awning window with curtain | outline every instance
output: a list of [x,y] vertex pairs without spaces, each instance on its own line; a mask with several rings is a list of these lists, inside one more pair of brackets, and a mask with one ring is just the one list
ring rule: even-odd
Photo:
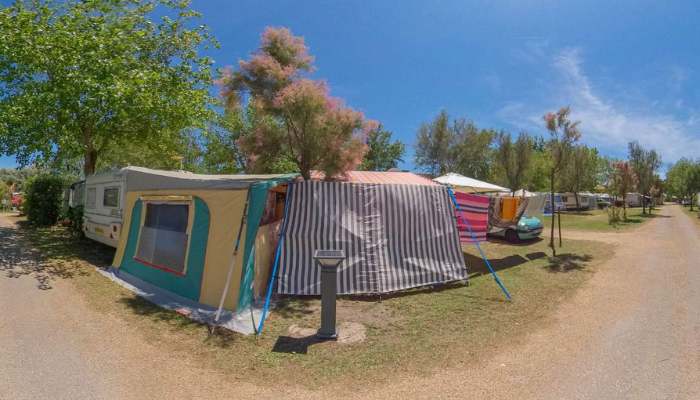
[[190,203],[147,202],[145,215],[141,229],[136,257],[137,260],[149,266],[184,276],[189,237],[190,211]]

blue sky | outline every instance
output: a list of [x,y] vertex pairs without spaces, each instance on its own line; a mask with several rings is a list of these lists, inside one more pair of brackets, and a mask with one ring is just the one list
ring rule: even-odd
[[[564,105],[571,105],[574,118],[582,121],[583,142],[597,147],[605,154],[624,158],[628,141],[637,139],[645,146],[658,149],[667,163],[682,157],[700,157],[700,3],[691,1],[660,2],[656,1],[430,1],[257,1],[193,0],[193,7],[204,14],[202,22],[208,25],[222,47],[208,52],[219,66],[233,65],[256,49],[264,26],[288,26],[295,34],[303,36],[316,58],[317,71],[313,76],[328,81],[332,94],[345,99],[346,103],[380,122],[410,147],[403,168],[411,168],[415,133],[421,123],[432,118],[443,108],[453,116],[470,118],[482,127],[543,134],[541,115]],[[13,158],[2,158],[0,166],[14,166]]]

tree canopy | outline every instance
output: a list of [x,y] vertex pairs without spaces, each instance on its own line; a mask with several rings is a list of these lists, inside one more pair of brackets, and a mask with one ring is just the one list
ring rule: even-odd
[[471,121],[461,118],[451,121],[447,112],[443,110],[431,122],[422,124],[417,133],[415,156],[416,165],[431,174],[436,176],[450,172],[454,172],[479,179],[489,179],[491,174],[492,144],[496,131],[480,129]]
[[[277,166],[293,163],[304,179],[309,179],[313,169],[321,170],[330,178],[360,165],[366,150],[366,135],[377,127],[376,123],[366,120],[363,114],[344,105],[340,99],[331,97],[326,83],[309,79],[308,74],[313,71],[313,60],[303,39],[292,34],[287,28],[268,28],[262,34],[260,47],[249,59],[240,61],[238,70],[226,72],[221,81],[223,95],[227,108],[247,119],[242,125],[242,133],[237,142],[247,157],[246,164],[248,170],[254,172],[269,172]],[[243,113],[246,107],[253,110],[249,113]]]
[[[124,149],[154,149],[154,154],[164,155],[162,151],[176,146],[185,128],[201,126],[210,115],[208,90],[211,79],[211,60],[197,54],[199,48],[212,42],[205,26],[190,28],[198,14],[189,8],[189,1],[151,0],[108,0],[18,1],[0,11],[0,108],[0,153],[16,155],[18,162],[25,165],[34,160],[52,163],[67,159],[81,158],[85,175],[93,173],[99,159],[107,154],[132,154]],[[170,10],[157,23],[151,19],[155,8]]]
[[392,132],[385,130],[381,125],[367,134],[367,151],[361,166],[361,170],[378,171],[384,171],[397,167],[405,152],[405,146],[402,142],[398,140],[391,142]]
[[501,131],[496,138],[495,160],[496,160],[504,177],[504,184],[513,191],[521,189],[525,182],[534,150],[531,137],[526,132],[521,132],[515,141],[513,141],[511,135]]
[[[574,143],[580,139],[581,135],[579,128],[580,121],[575,122],[570,120],[570,107],[564,107],[555,112],[551,112],[544,115],[543,118],[546,128],[550,134],[550,138],[546,145],[550,153],[551,161],[548,165],[549,169],[550,191],[550,198],[551,204],[554,210],[554,193],[557,176],[565,166],[570,156]],[[556,253],[554,242],[554,218],[552,218],[550,237],[550,246],[555,257]],[[560,236],[560,246],[561,244],[561,234]]]
[[[661,158],[655,150],[645,150],[637,141],[629,143],[629,161],[637,179],[637,190],[645,196],[650,196],[656,182],[656,174],[661,164]],[[646,201],[644,197],[642,204],[643,208],[643,212],[645,212]]]
[[[562,191],[571,192],[575,194],[586,191],[593,191],[597,184],[599,165],[599,157],[597,149],[582,145],[576,145],[571,148],[568,159],[559,178],[559,186]],[[576,196],[577,205],[579,200],[578,196]]]
[[685,158],[680,158],[667,172],[667,190],[672,194],[680,198],[685,198],[690,200],[691,208],[692,209],[694,198],[700,190],[700,161],[695,161]]

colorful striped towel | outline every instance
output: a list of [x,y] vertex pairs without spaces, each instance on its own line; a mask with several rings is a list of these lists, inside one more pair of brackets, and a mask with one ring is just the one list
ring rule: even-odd
[[468,223],[477,241],[485,241],[488,229],[488,224],[489,204],[490,200],[488,196],[461,193],[455,192],[458,207],[457,212],[457,225],[461,243],[473,243],[473,238],[467,227],[466,223]]

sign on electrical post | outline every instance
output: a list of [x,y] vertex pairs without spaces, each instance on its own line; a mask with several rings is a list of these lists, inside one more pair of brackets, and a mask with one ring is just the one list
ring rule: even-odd
[[343,250],[315,250],[313,258],[317,261],[321,268],[321,327],[318,331],[316,336],[320,339],[325,340],[337,340],[336,321],[337,274],[338,266],[342,263],[345,258],[345,254]]

